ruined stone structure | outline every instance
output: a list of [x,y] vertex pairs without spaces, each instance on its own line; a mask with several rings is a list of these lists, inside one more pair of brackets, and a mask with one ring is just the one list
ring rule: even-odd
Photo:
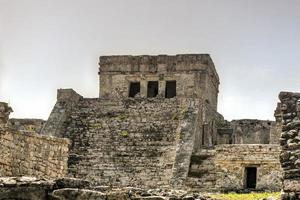
[[299,132],[300,128],[300,93],[281,92],[279,96],[280,102],[278,105],[276,113],[277,115],[277,120],[281,119],[283,124],[281,136],[280,141],[282,148],[282,152],[280,155],[280,159],[281,163],[284,173],[283,189],[284,193],[281,198],[284,200],[293,200],[300,199],[300,136]]
[[[280,182],[281,172],[279,160],[279,145],[270,145],[275,122],[254,120],[240,120],[227,123],[217,111],[217,103],[219,79],[213,63],[209,55],[203,54],[190,54],[171,56],[164,55],[154,56],[102,56],[99,63],[100,97],[92,99],[82,97],[71,89],[58,89],[57,102],[42,130],[43,134],[69,138],[71,142],[69,160],[69,176],[86,179],[96,184],[123,186],[141,186],[148,187],[167,186],[207,191],[255,189],[262,190],[279,190],[281,186]],[[244,154],[236,155],[234,151],[244,151]],[[252,180],[253,184],[246,184]]]
[[184,181],[187,176],[192,152],[204,146],[210,147],[216,142],[216,130],[214,124],[214,117],[216,112],[218,87],[218,77],[209,55],[180,55],[176,56],[123,56],[101,57],[99,70],[101,86],[100,98],[94,99],[83,98],[72,90],[58,90],[58,100],[51,114],[42,131],[59,137],[67,137],[72,141],[69,162],[69,169],[70,175],[81,178],[85,178],[98,184],[129,185],[142,185],[152,187],[164,185],[182,186]]
[[[281,126],[280,113],[276,112],[276,122],[259,120],[235,120],[229,123],[217,111],[219,78],[212,60],[208,54],[186,54],[171,56],[164,55],[152,56],[100,56],[99,69],[100,89],[98,98],[85,98],[71,89],[58,89],[57,101],[47,121],[13,119],[9,120],[7,114],[12,110],[6,105],[0,116],[4,129],[10,128],[0,139],[4,145],[0,146],[0,151],[6,152],[6,164],[0,167],[0,174],[12,176],[29,175],[51,177],[66,176],[88,180],[93,188],[99,185],[126,187],[130,186],[148,188],[165,187],[201,191],[280,190],[281,186],[282,171],[279,159],[280,150],[279,141]],[[14,170],[14,163],[20,163],[25,166]],[[50,168],[56,168],[55,173],[47,171]],[[25,151],[24,155],[20,156],[19,151]],[[68,155],[68,167],[66,164]]]

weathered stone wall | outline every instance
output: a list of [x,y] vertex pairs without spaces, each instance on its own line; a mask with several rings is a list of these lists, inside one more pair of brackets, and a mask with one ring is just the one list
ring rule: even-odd
[[71,145],[69,163],[69,174],[76,177],[85,178],[96,184],[129,185],[149,186],[170,185],[170,181],[176,186],[180,185],[186,177],[188,172],[190,159],[194,146],[194,141],[195,133],[197,129],[195,124],[201,121],[196,113],[200,103],[197,99],[180,99],[176,98],[168,99],[151,98],[147,99],[135,98],[129,98],[120,100],[114,99],[80,99],[77,104],[70,113],[70,117],[63,123],[66,125],[65,131],[60,132],[60,136],[68,138],[72,141]]
[[[279,104],[281,112],[281,117],[277,117],[282,119],[282,124],[283,124],[280,142],[282,149],[280,156],[280,161],[284,172],[283,191],[282,200],[293,200],[300,199],[300,93],[281,92],[279,96],[281,103]],[[279,114],[276,111],[274,115]]]
[[67,172],[68,148],[69,143],[67,139],[62,139],[38,135],[33,133],[22,133],[6,131],[6,132],[0,134],[0,150],[1,154],[0,165],[0,176],[23,176],[21,175],[34,176],[48,178],[58,177],[65,176]]
[[220,145],[216,146],[215,163],[217,174],[216,189],[223,191],[234,191],[241,190],[245,189],[245,179],[246,181],[245,167],[257,167],[257,183],[255,189],[260,190],[271,190],[278,191],[281,189],[281,185],[282,171],[279,160],[280,149],[280,145],[262,144],[250,144],[244,145],[238,144],[240,145]]
[[[270,134],[273,121],[250,119],[245,119],[241,120],[232,120],[231,125],[233,129],[233,144],[269,144],[270,142]],[[275,130],[273,129],[273,131],[277,131]],[[272,139],[275,140],[275,138]]]

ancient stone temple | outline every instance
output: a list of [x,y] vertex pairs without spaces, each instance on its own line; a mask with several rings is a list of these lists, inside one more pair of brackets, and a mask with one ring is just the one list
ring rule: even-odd
[[[0,146],[6,154],[6,163],[0,163],[0,176],[14,176],[25,175],[57,178],[65,176],[79,178],[90,182],[96,189],[99,185],[123,187],[131,186],[146,188],[173,188],[200,191],[241,191],[264,190],[279,191],[282,186],[282,170],[279,158],[280,152],[279,140],[282,124],[280,110],[275,112],[276,121],[246,119],[227,121],[217,110],[219,86],[219,78],[212,60],[208,54],[182,54],[184,55],[132,56],[101,56],[99,64],[99,98],[85,98],[71,89],[58,89],[57,101],[47,121],[32,119],[9,119],[7,113],[12,111],[6,104],[0,111],[0,124],[7,133],[0,136],[0,140],[4,145]],[[17,162],[21,167],[19,172],[15,167]],[[59,173],[50,173],[53,167]],[[9,155],[14,155],[11,161]],[[24,150],[24,154],[17,153]]]
[[99,64],[100,94],[99,98],[84,98],[71,89],[58,89],[57,102],[42,130],[42,134],[60,137],[69,138],[71,142],[69,160],[69,176],[86,179],[96,184],[106,184],[121,186],[137,186],[151,187],[164,186],[192,188],[196,190],[213,191],[252,190],[279,190],[281,186],[281,169],[279,161],[280,148],[278,144],[278,136],[275,122],[256,120],[242,120],[227,122],[217,111],[219,78],[212,60],[208,54],[188,54],[172,56],[163,55],[153,56],[101,56]]
[[219,79],[210,55],[202,55],[152,56],[110,56],[100,57],[100,66],[99,70],[100,82],[100,97],[93,99],[83,98],[72,90],[58,90],[58,100],[51,114],[42,131],[43,133],[68,138],[72,141],[69,160],[69,169],[70,175],[91,180],[98,184],[129,185],[142,185],[152,187],[163,185],[181,186],[188,175],[190,160],[192,153],[203,147],[212,147],[216,142],[216,128],[214,119],[216,114]]

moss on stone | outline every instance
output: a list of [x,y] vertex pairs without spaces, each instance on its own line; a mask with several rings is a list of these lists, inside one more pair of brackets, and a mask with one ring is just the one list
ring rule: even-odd
[[128,131],[124,130],[119,134],[124,137],[128,137],[129,135]]

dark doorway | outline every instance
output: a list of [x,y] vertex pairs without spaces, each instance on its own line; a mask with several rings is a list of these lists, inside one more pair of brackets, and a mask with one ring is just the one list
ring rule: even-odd
[[129,93],[129,97],[135,97],[139,92],[140,94],[140,82],[131,82],[130,85]]
[[148,82],[147,93],[147,97],[156,97],[158,94],[158,81],[150,81]]
[[206,145],[205,144],[205,125],[202,125],[202,138],[201,136],[202,146]]
[[165,97],[166,98],[172,98],[176,96],[176,81],[166,81]]
[[247,167],[245,168],[246,182],[246,188],[249,189],[254,189],[256,188],[257,172],[257,168],[255,167]]

